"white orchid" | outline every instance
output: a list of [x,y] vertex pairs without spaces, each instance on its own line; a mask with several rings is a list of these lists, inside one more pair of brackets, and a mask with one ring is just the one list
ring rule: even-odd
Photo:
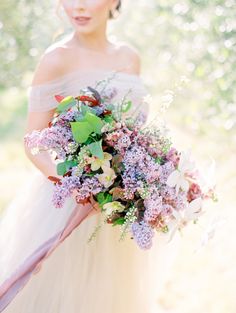
[[122,212],[124,210],[125,206],[123,205],[118,201],[114,201],[106,203],[103,206],[104,211],[105,209],[106,215],[109,215],[115,211]]
[[172,239],[175,233],[179,228],[180,230],[190,222],[190,221],[195,220],[205,212],[199,210],[202,208],[202,201],[201,197],[199,197],[189,203],[188,204],[186,208],[182,211],[178,211],[174,209],[173,209],[172,213],[175,219],[172,220],[167,224],[169,231],[168,233],[170,233],[169,242]]
[[171,187],[175,187],[176,189],[176,193],[180,192],[179,191],[179,189],[182,189],[183,191],[187,191],[189,187],[189,183],[186,177],[186,173],[194,169],[195,165],[194,164],[190,159],[190,152],[182,152],[180,156],[179,165],[178,163],[178,168],[171,173],[168,178],[166,183]]

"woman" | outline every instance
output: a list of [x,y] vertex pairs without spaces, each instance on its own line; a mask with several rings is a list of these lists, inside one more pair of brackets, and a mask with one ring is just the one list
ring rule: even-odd
[[[38,170],[31,181],[27,183],[4,211],[0,221],[0,312],[41,313],[144,313],[154,313],[158,310],[157,298],[166,280],[177,249],[178,236],[168,245],[164,235],[156,234],[152,249],[144,252],[129,238],[119,243],[120,229],[104,224],[91,242],[87,242],[94,230],[101,220],[101,215],[95,202],[85,205],[77,204],[74,197],[68,199],[63,208],[59,210],[52,206],[53,183],[47,177],[57,176],[55,164],[46,152],[33,156],[26,147],[26,154]],[[132,90],[130,97],[134,105],[134,110],[140,110],[147,116],[148,108],[147,103],[143,104],[142,100],[147,91],[140,77],[140,58],[136,50],[128,44],[115,44],[109,41],[106,35],[107,22],[120,7],[121,3],[117,0],[86,0],[82,1],[62,0],[60,4],[65,11],[73,27],[73,31],[70,36],[50,46],[42,56],[35,72],[28,96],[28,111],[26,132],[46,127],[58,104],[52,95],[77,95],[79,88],[93,85],[103,79],[112,78],[109,86],[116,88],[117,92],[114,99],[118,99],[124,96],[128,90]]]

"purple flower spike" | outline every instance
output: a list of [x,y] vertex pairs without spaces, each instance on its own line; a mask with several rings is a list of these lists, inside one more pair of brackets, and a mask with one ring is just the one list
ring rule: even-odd
[[152,238],[154,235],[154,230],[144,221],[139,222],[141,223],[135,222],[131,225],[131,227],[132,233],[136,241],[140,248],[146,250],[151,248],[152,246]]

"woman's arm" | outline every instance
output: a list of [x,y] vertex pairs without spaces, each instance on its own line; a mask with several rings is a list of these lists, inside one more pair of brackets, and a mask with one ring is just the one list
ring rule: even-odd
[[[53,162],[48,152],[47,151],[43,151],[37,154],[38,155],[33,155],[30,151],[30,149],[24,144],[25,153],[29,159],[46,177],[50,176],[54,176],[58,178],[62,177],[58,175],[56,171],[56,166]],[[36,129],[40,130],[48,126],[48,123],[53,115],[53,113],[54,109],[46,112],[28,112],[27,120],[26,131],[25,133],[29,133],[34,130]]]
[[[58,77],[62,71],[61,67],[64,62],[62,62],[62,52],[60,48],[56,48],[50,51],[43,54],[36,68],[31,85],[39,85],[45,83]],[[25,153],[30,160],[46,177],[50,176],[54,176],[58,178],[62,178],[56,173],[56,164],[52,160],[49,153],[46,151],[41,152],[36,155],[32,155],[29,148],[24,144]],[[38,112],[34,112],[28,111],[27,116],[27,120],[25,134],[37,129],[38,130],[48,127],[48,123],[53,116],[55,109],[52,109],[48,111]]]

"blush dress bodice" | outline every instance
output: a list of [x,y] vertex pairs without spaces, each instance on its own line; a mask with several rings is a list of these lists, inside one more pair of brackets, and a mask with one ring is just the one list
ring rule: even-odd
[[[52,204],[53,183],[35,168],[29,181],[25,182],[0,216],[0,312],[9,313],[158,313],[158,297],[170,275],[178,248],[180,239],[178,234],[168,245],[165,235],[156,232],[154,237],[152,250],[141,250],[128,235],[124,241],[119,241],[120,235],[120,229],[104,223],[91,242],[87,241],[101,221],[101,214],[93,215],[85,219],[78,225],[77,220],[78,206],[73,198],[67,199],[62,209],[55,209]],[[133,105],[128,114],[133,114],[140,111],[148,118],[149,108],[147,102],[143,102],[143,97],[149,93],[140,76],[123,72],[107,70],[91,69],[93,70],[76,70],[41,85],[36,85],[28,87],[28,111],[35,112],[43,112],[56,108],[57,104],[53,94],[77,96],[80,89],[88,86],[95,87],[98,81],[104,80],[109,82],[106,88],[116,88],[117,92],[112,101],[117,101],[125,95],[132,101]]]

